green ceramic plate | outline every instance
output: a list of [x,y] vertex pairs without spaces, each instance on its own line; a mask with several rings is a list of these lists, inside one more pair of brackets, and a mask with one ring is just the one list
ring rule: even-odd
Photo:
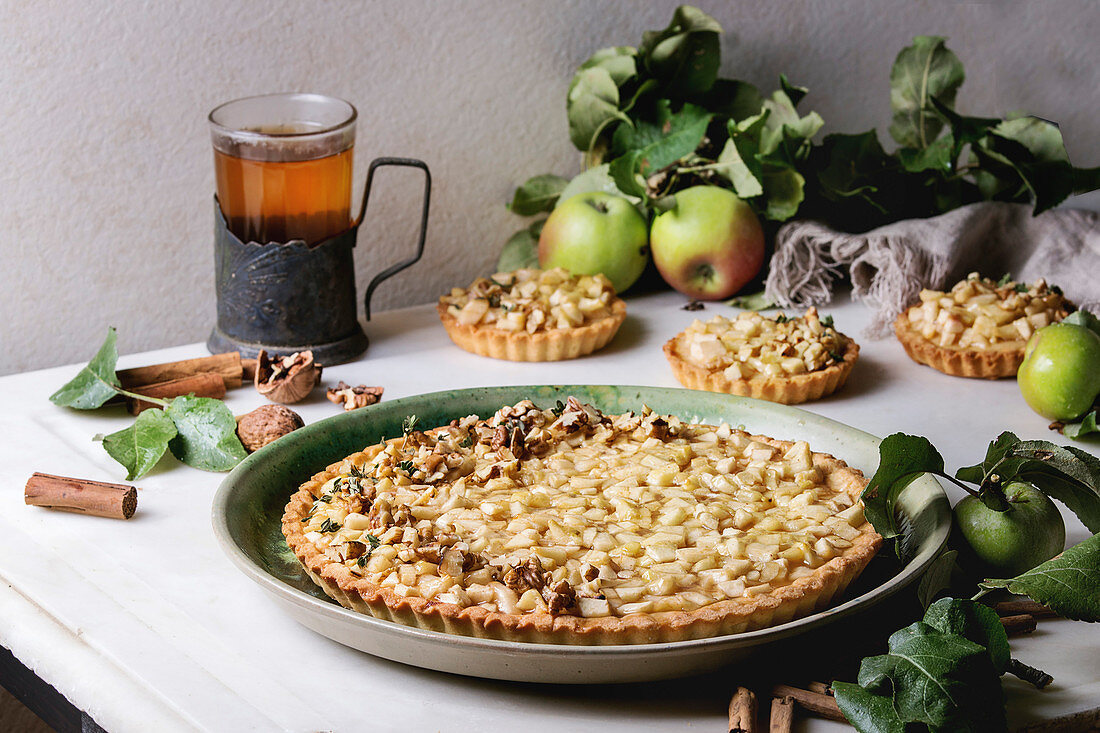
[[815,451],[829,453],[868,473],[876,468],[877,437],[799,409],[756,400],[683,389],[589,385],[555,386],[542,385],[477,388],[433,393],[386,402],[313,423],[246,458],[223,482],[213,502],[213,530],[230,559],[304,625],[341,643],[388,659],[447,672],[518,681],[589,683],[648,680],[688,675],[740,660],[760,649],[850,617],[884,601],[919,578],[946,541],[950,525],[950,507],[941,486],[928,476],[912,483],[901,496],[900,508],[911,526],[914,556],[905,566],[877,558],[835,606],[817,614],[763,630],[708,639],[658,644],[600,647],[578,647],[483,640],[421,630],[366,616],[340,607],[309,580],[282,539],[281,517],[288,498],[304,480],[336,461],[384,438],[399,435],[404,418],[415,413],[424,426],[436,426],[473,413],[487,418],[501,406],[527,398],[542,406],[572,395],[607,412],[638,411],[643,404],[690,422],[727,423],[781,439],[805,439]]

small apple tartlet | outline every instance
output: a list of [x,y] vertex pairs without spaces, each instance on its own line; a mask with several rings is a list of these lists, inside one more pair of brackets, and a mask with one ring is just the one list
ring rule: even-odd
[[1057,287],[1049,286],[1042,279],[1030,285],[1005,279],[996,282],[972,272],[949,291],[921,290],[920,302],[905,310],[895,321],[895,333],[910,358],[951,376],[994,379],[1015,376],[1023,359],[1026,343],[1034,331],[1065,318],[1074,308]]
[[609,280],[603,274],[574,276],[560,267],[546,270],[524,269],[477,279],[468,288],[456,288],[440,298],[437,310],[450,338],[463,349],[484,356],[513,361],[543,362],[576,358],[594,352],[607,344],[619,329],[626,315],[626,304],[617,297]]
[[786,404],[795,404],[817,399],[833,393],[843,385],[858,357],[859,347],[853,340],[834,329],[831,317],[821,318],[812,306],[803,316],[790,318],[782,314],[770,318],[748,310],[731,319],[718,315],[706,323],[698,320],[663,346],[678,382],[689,388],[756,398]]

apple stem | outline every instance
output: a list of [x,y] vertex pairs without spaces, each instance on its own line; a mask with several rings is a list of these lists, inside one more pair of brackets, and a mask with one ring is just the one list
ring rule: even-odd
[[964,483],[954,477],[944,473],[932,471],[931,473],[947,480],[959,487],[975,498],[980,498],[979,492],[973,489]]

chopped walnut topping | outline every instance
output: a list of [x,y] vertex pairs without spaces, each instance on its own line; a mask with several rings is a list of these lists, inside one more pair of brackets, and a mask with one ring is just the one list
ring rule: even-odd
[[541,593],[546,584],[546,577],[541,562],[535,557],[529,557],[526,562],[507,571],[504,576],[504,584],[510,589],[519,593],[532,589]]
[[380,401],[384,387],[370,387],[363,385],[352,386],[340,381],[335,388],[327,389],[327,398],[334,403],[338,404],[343,403],[345,412],[374,404]]
[[478,278],[467,289],[455,288],[439,300],[461,325],[485,325],[508,331],[535,333],[546,330],[575,328],[611,314],[610,304],[614,296],[614,288],[603,274],[574,276],[560,267],[551,270],[523,269],[510,273],[498,273],[489,278]]
[[568,581],[561,580],[544,590],[543,595],[547,603],[549,612],[553,615],[557,615],[570,612],[575,609],[577,604],[577,596],[575,591]]

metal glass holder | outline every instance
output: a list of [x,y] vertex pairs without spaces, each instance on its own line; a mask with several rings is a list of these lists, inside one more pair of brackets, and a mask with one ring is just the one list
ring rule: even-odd
[[302,239],[283,243],[245,243],[230,231],[215,197],[215,272],[218,319],[206,343],[212,353],[238,350],[244,357],[255,357],[260,349],[280,354],[312,349],[316,361],[329,366],[353,360],[365,351],[369,342],[357,318],[353,249],[366,212],[376,168],[389,165],[423,169],[425,180],[420,230],[414,255],[379,272],[368,284],[364,298],[365,317],[370,321],[370,299],[379,283],[416,263],[423,255],[430,202],[431,176],[427,164],[417,159],[384,157],[371,161],[358,218],[351,228],[310,248]]

